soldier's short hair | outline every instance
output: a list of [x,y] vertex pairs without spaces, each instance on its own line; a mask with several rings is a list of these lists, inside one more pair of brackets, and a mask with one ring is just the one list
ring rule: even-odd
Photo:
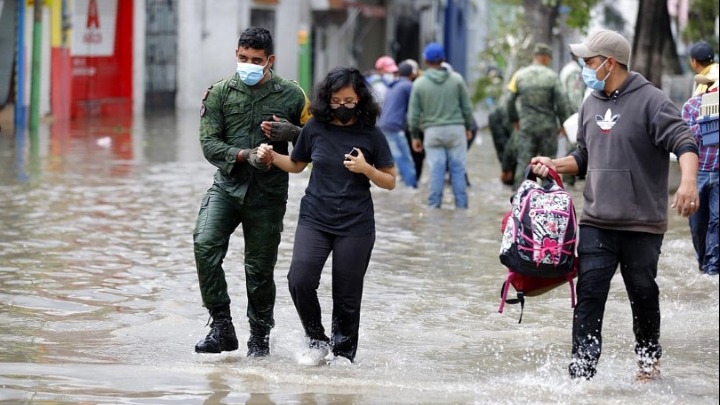
[[268,57],[269,56],[274,54],[274,47],[272,35],[268,30],[262,27],[249,27],[241,33],[238,43],[238,48],[263,49]]

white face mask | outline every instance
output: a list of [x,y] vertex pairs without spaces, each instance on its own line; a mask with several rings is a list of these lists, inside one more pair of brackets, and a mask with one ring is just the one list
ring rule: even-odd
[[255,85],[263,78],[264,74],[264,69],[267,64],[263,65],[259,65],[248,63],[237,62],[237,72],[240,78],[246,85],[251,86]]
[[392,73],[384,73],[382,76],[383,80],[387,83],[391,83],[395,81],[395,75]]

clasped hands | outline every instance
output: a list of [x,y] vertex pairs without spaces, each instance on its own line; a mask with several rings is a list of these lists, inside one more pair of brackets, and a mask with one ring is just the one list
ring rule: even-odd
[[255,149],[256,151],[255,155],[260,163],[269,169],[271,167],[274,159],[274,153],[273,146],[268,144],[263,143]]

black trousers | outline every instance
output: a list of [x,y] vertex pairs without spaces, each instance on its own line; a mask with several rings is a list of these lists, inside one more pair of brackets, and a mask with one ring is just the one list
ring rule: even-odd
[[[313,340],[331,341],[334,354],[353,360],[357,351],[359,331],[360,312],[365,274],[368,266],[375,240],[375,233],[359,236],[341,236],[312,229],[298,224],[295,236],[293,256],[288,276],[289,290],[307,337]],[[332,251],[332,334],[329,340],[322,322],[321,309],[317,293],[323,268]]]
[[608,297],[611,281],[619,265],[632,310],[633,330],[635,337],[635,352],[640,362],[651,363],[663,355],[659,341],[660,329],[659,289],[655,280],[663,235],[637,232],[608,230],[585,225],[580,227],[578,253],[580,261],[577,288],[578,301],[574,312],[572,346],[573,362],[570,366],[570,372],[582,376],[592,377],[602,349],[602,327],[606,301]]

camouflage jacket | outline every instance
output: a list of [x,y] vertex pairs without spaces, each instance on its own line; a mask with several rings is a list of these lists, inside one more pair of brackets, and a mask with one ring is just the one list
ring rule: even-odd
[[236,157],[240,149],[252,149],[263,143],[271,144],[277,153],[288,154],[288,142],[271,142],[264,136],[260,125],[262,121],[271,121],[274,114],[300,127],[306,119],[305,113],[308,101],[302,89],[294,82],[284,79],[272,72],[272,77],[264,84],[251,88],[238,79],[237,74],[216,83],[207,90],[203,98],[199,131],[200,144],[205,158],[218,169],[214,176],[214,183],[230,195],[249,205],[260,205],[287,201],[288,185],[288,174],[276,167],[264,172],[256,169],[246,162],[238,163]]
[[[540,64],[533,64],[519,70],[515,76],[515,90],[508,93],[507,112],[511,123],[519,122],[521,131],[544,131],[560,128],[562,122],[575,112],[570,103],[557,75],[552,69]],[[522,114],[517,113],[519,108]]]

